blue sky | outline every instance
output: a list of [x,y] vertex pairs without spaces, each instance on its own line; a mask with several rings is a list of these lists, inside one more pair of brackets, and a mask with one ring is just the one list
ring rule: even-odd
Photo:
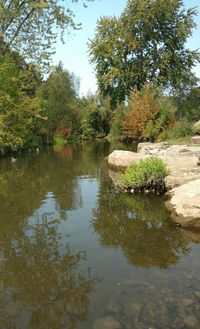
[[[96,82],[94,68],[89,63],[88,48],[87,44],[88,40],[93,38],[95,33],[96,23],[99,18],[103,16],[109,16],[113,15],[118,16],[123,10],[126,4],[127,0],[94,0],[94,2],[88,3],[88,8],[84,8],[81,0],[78,4],[74,4],[70,7],[73,9],[76,16],[76,21],[82,23],[82,30],[76,31],[77,32],[72,31],[70,35],[66,37],[66,42],[63,46],[59,41],[56,48],[56,53],[53,58],[53,63],[58,64],[59,60],[63,62],[65,68],[74,73],[80,78],[80,95],[86,95],[88,91],[95,92],[96,88]],[[195,20],[197,24],[197,28],[194,32],[192,37],[188,41],[188,48],[195,49],[200,48],[200,0],[184,0],[185,6],[186,8],[193,7],[198,7],[199,12]],[[195,69],[196,74],[200,79],[200,64]]]

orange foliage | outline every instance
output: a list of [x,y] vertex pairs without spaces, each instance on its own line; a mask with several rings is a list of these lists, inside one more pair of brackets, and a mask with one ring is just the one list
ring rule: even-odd
[[66,128],[66,127],[62,129],[57,131],[56,134],[58,136],[60,136],[65,138],[70,136],[71,134],[71,128]]
[[130,98],[129,107],[129,111],[125,117],[122,124],[124,136],[128,138],[135,139],[141,139],[145,128],[145,126],[149,119],[153,118],[158,111],[159,110],[155,100],[156,96],[155,92],[150,86],[146,85],[142,91],[137,91],[133,92]]

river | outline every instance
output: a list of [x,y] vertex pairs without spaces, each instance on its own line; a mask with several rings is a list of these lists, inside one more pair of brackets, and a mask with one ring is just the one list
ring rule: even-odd
[[9,157],[0,159],[0,328],[5,329],[127,329],[200,328],[200,240],[190,232],[183,231],[173,225],[166,210],[162,196],[125,195],[115,188],[109,176],[105,157],[115,148],[120,145],[112,145],[105,141],[66,144],[61,147],[20,155],[14,164]]

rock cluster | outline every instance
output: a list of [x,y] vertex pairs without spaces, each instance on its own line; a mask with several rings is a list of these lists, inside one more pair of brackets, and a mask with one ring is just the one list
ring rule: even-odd
[[[170,145],[166,143],[140,143],[138,146],[138,152],[122,151],[113,151],[108,157],[108,164],[113,168],[120,168],[124,169],[142,159],[152,156],[157,156],[163,160],[166,163],[168,174],[165,178],[165,183],[168,194],[171,198],[166,204],[176,222],[182,226],[196,227],[200,228],[200,167],[199,163],[200,159],[200,147],[196,146],[178,145]],[[119,174],[117,180],[119,183]],[[110,175],[117,177],[117,175]]]

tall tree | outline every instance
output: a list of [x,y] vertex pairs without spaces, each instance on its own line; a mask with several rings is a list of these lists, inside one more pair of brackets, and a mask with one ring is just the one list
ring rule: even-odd
[[36,96],[35,98],[36,90],[41,82],[40,75],[34,66],[26,64],[21,57],[14,53],[10,53],[3,58],[0,56],[0,154],[9,151],[17,151],[21,148],[30,147],[37,144],[39,141],[39,129],[43,118],[41,109],[39,105],[39,101]]
[[50,74],[47,80],[43,82],[38,92],[38,95],[41,100],[41,106],[47,118],[47,119],[44,125],[44,132],[46,136],[48,144],[52,141],[53,136],[56,131],[57,130],[66,128],[71,130],[75,130],[77,126],[80,126],[78,115],[78,102],[76,98],[76,84],[75,77],[68,72],[68,71],[63,69],[61,62],[60,64],[53,69]]
[[[53,46],[55,44],[59,30],[62,42],[63,40],[64,34],[68,28],[79,29],[82,25],[75,23],[73,11],[69,7],[68,1],[64,0],[0,0],[0,50],[1,54],[5,54],[10,49],[17,51],[29,58],[33,62],[47,65],[51,56],[55,50]],[[78,0],[70,0],[71,3],[80,1]],[[87,1],[94,1],[92,0],[84,0]]]
[[89,46],[91,58],[91,62],[95,64],[98,83],[101,93],[105,96],[110,96],[114,107],[117,102],[124,101],[134,89],[140,90],[145,83],[153,83],[161,87],[169,89],[176,89],[181,86],[184,87],[184,81],[189,81],[192,83],[195,79],[191,71],[193,67],[200,59],[200,55],[198,51],[193,51],[186,48],[185,44],[193,29],[196,25],[194,19],[197,12],[195,8],[185,10],[182,0],[128,0],[126,8],[118,19],[114,17],[104,17],[98,20],[96,34],[93,40],[91,40]]

